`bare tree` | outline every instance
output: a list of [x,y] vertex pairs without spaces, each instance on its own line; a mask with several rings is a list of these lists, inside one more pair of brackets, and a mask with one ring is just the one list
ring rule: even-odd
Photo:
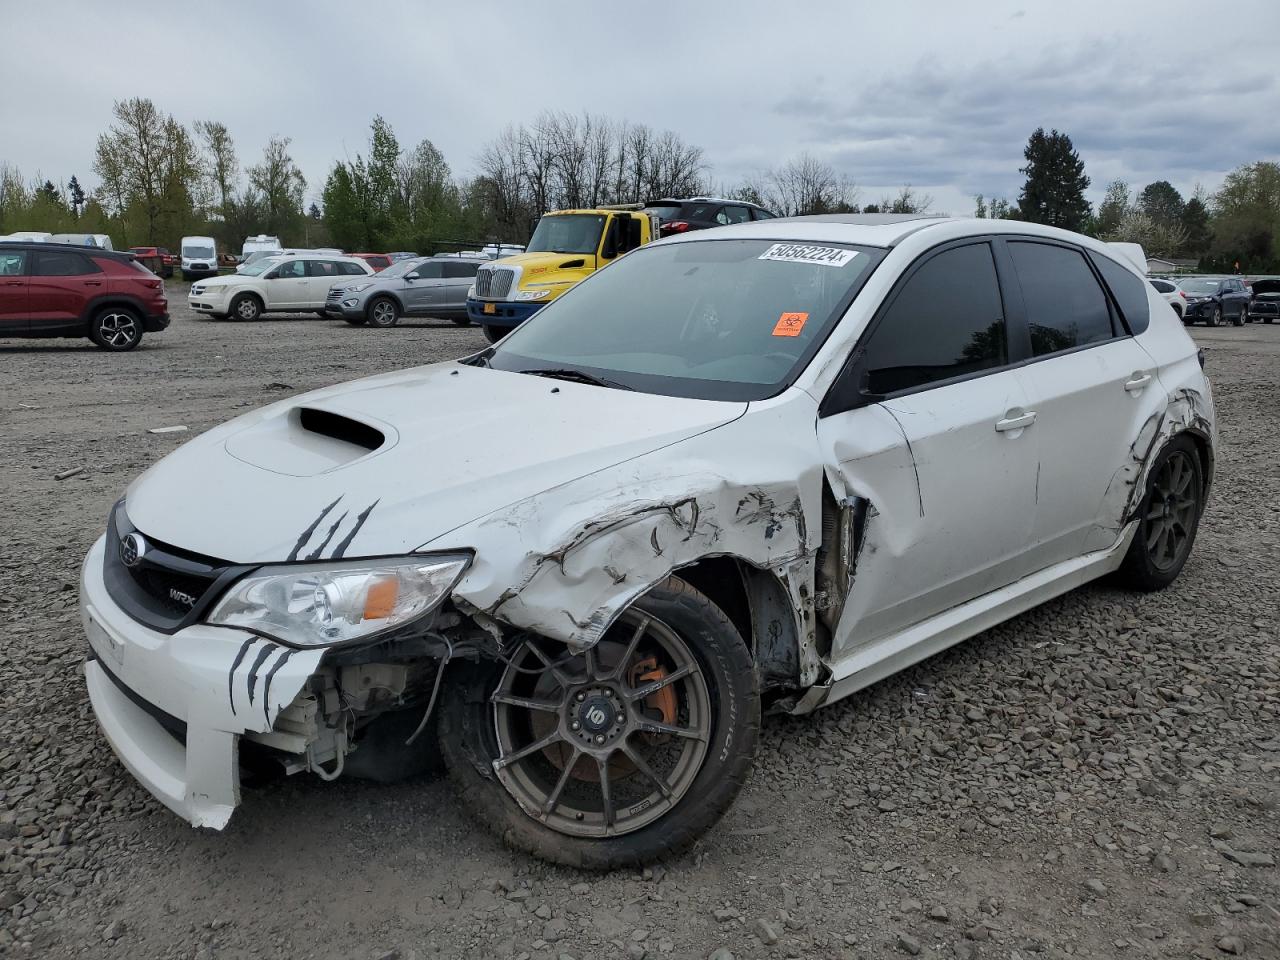
[[260,194],[266,228],[271,233],[278,235],[296,225],[303,215],[302,206],[307,181],[289,154],[290,137],[272,137],[264,148],[262,162],[247,169],[250,185]]
[[805,152],[780,167],[767,172],[762,183],[762,193],[766,206],[783,216],[795,216],[854,211],[857,191],[851,181],[828,164]]
[[202,120],[194,122],[194,130],[201,143],[204,153],[204,170],[218,201],[218,212],[224,219],[228,216],[234,201],[234,196],[239,180],[240,170],[234,143],[225,125],[217,121]]

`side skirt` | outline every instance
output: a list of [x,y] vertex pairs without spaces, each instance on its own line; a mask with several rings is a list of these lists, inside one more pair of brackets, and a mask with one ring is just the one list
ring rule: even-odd
[[1119,568],[1137,526],[1135,522],[1128,525],[1117,542],[1111,547],[1057,564],[923,621],[865,648],[855,650],[832,666],[829,687],[816,687],[798,701],[791,713],[802,714],[835,702],[1017,615]]

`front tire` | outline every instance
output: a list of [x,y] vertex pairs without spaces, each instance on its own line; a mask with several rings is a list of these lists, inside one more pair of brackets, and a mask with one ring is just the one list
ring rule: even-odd
[[1222,311],[1220,306],[1216,306],[1206,322],[1208,327],[1215,327],[1219,326],[1222,318]]
[[672,857],[687,849],[724,814],[749,775],[759,733],[760,701],[758,680],[747,646],[725,614],[703,594],[674,575],[650,590],[624,612],[596,646],[581,654],[527,633],[505,664],[455,668],[445,682],[440,717],[440,742],[445,764],[466,808],[510,846],[571,867],[608,870]]
[[482,328],[485,337],[489,343],[496,343],[510,331],[508,330],[483,323]]
[[106,307],[97,312],[91,320],[89,327],[89,337],[99,348],[112,352],[125,352],[133,349],[140,343],[143,333],[142,324],[137,314],[128,308],[120,307]]
[[1251,322],[1248,305],[1246,304],[1241,307],[1239,318],[1237,325],[1241,326]]
[[372,327],[387,328],[396,325],[400,318],[399,306],[391,297],[379,297],[372,301],[368,306],[366,313],[367,324]]
[[466,317],[456,318],[456,317],[451,320],[456,325],[462,327],[467,327],[472,325],[472,321]]
[[262,303],[258,298],[250,294],[241,294],[233,299],[230,305],[228,313],[229,318],[237,321],[250,322],[259,320],[263,311]]
[[1119,572],[1122,580],[1133,589],[1148,592],[1164,589],[1175,580],[1189,556],[1194,543],[1203,506],[1204,490],[1203,470],[1196,444],[1186,436],[1174,437],[1161,451],[1148,474],[1147,488],[1138,510],[1139,524]]

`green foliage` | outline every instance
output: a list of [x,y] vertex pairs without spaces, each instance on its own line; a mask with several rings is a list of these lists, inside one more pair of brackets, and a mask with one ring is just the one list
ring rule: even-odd
[[1137,207],[1157,223],[1167,228],[1180,223],[1185,205],[1180,193],[1168,181],[1160,180],[1150,184],[1143,189],[1137,198]]
[[1098,208],[1092,231],[1097,237],[1107,237],[1115,232],[1131,206],[1131,192],[1127,182],[1117,179],[1108,184],[1104,198]]
[[1019,219],[1079,231],[1085,227],[1090,215],[1090,207],[1084,195],[1091,181],[1084,173],[1084,166],[1067,135],[1054,130],[1047,134],[1039,127],[1031,136],[1024,151],[1026,166],[1020,169],[1026,178],[1018,201]]
[[1260,161],[1237,168],[1227,175],[1222,186],[1212,199],[1212,240],[1209,253],[1211,264],[1220,269],[1239,270],[1251,272],[1269,272],[1280,268],[1280,252],[1276,243],[1276,234],[1280,227],[1280,163]]
[[1185,238],[1182,252],[1184,256],[1200,259],[1209,251],[1212,239],[1209,212],[1202,198],[1197,195],[1188,200],[1184,207],[1181,219],[1181,224],[1185,232]]

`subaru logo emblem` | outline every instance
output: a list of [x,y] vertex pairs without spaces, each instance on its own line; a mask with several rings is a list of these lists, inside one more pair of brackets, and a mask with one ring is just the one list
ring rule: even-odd
[[124,565],[131,568],[136,567],[141,561],[146,553],[148,545],[144,538],[139,534],[135,532],[126,535],[120,539],[120,558]]

